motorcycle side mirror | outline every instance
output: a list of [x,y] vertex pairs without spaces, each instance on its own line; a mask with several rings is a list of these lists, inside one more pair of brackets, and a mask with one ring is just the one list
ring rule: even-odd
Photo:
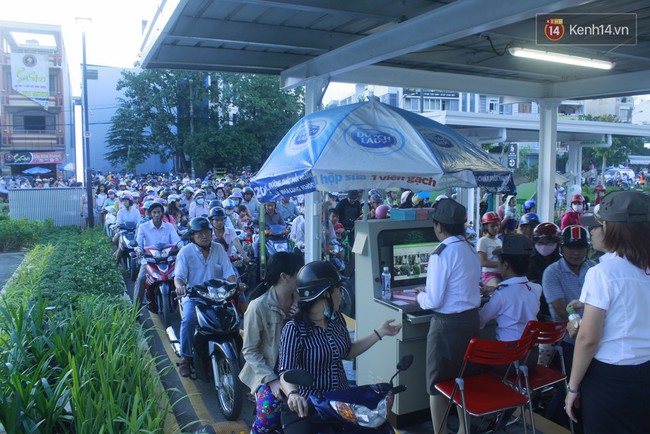
[[396,367],[398,371],[404,371],[410,368],[411,365],[414,359],[413,355],[408,354],[402,357]]
[[302,386],[307,387],[311,386],[313,382],[313,375],[307,371],[299,369],[294,370],[290,370],[284,373],[282,377],[285,382]]

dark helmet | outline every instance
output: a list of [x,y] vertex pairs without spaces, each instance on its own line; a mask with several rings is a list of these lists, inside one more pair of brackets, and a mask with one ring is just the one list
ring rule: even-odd
[[209,218],[209,220],[215,220],[213,219],[221,220],[225,220],[226,216],[225,211],[222,207],[214,207],[210,209]]
[[560,230],[558,226],[553,223],[548,222],[537,225],[533,231],[533,240],[536,242],[543,238],[550,238],[559,241],[560,237]]
[[210,209],[217,207],[223,207],[223,204],[221,200],[215,199],[210,201],[209,206]]
[[164,207],[161,203],[154,201],[152,201],[149,206],[147,211],[150,215],[152,213],[155,208],[160,208],[163,213],[164,213]]
[[528,212],[522,216],[519,222],[519,225],[528,225],[535,226],[535,227],[540,224],[540,219],[538,215],[536,213]]
[[571,225],[566,227],[562,230],[561,237],[561,241],[563,246],[568,247],[580,248],[584,247],[588,247],[590,243],[589,235],[588,231],[584,227],[577,225]]
[[198,232],[206,230],[212,230],[212,227],[207,217],[195,217],[190,221],[188,229],[188,233],[190,236]]
[[307,264],[300,269],[297,276],[297,287],[300,302],[309,302],[316,299],[327,290],[341,284],[341,278],[333,264],[327,261],[314,261]]
[[247,186],[245,187],[244,187],[242,192],[244,196],[245,195],[251,193],[249,194],[254,194],[254,190],[251,187]]

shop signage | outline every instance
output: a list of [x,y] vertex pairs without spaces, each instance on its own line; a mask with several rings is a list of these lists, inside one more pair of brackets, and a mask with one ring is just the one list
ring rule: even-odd
[[413,95],[420,96],[421,92],[424,97],[445,98],[459,98],[459,92],[436,91],[430,90],[423,90],[412,88],[404,88],[403,93],[405,95],[411,96]]
[[4,162],[8,165],[14,165],[25,164],[29,165],[52,164],[59,164],[63,163],[63,151],[46,151],[44,152],[9,152],[4,154]]

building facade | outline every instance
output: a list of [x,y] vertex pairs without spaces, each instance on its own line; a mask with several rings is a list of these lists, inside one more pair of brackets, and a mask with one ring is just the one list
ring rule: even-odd
[[0,54],[0,120],[2,127],[0,131],[0,176],[26,176],[64,179],[73,173],[75,163],[73,112],[69,75],[62,34],[61,26],[5,22],[0,22],[0,40],[2,44]]

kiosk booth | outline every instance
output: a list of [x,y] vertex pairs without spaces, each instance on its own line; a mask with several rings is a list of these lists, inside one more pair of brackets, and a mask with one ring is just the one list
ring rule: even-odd
[[[385,381],[394,374],[396,365],[402,356],[412,353],[414,361],[411,367],[397,376],[396,383],[406,385],[408,390],[397,395],[393,405],[391,419],[395,425],[400,426],[409,414],[408,421],[413,422],[413,416],[429,417],[429,397],[426,387],[426,342],[432,311],[420,309],[415,297],[414,288],[425,284],[428,261],[439,242],[434,234],[432,219],[404,221],[389,220],[368,220],[355,222],[355,242],[353,248],[356,264],[355,272],[356,286],[356,336],[364,336],[369,334],[384,321],[392,318],[403,324],[402,330],[395,337],[383,339],[357,358],[357,384],[370,384]],[[381,295],[381,275],[384,267],[389,267],[391,274],[391,289],[394,295],[390,301],[383,301]]]

